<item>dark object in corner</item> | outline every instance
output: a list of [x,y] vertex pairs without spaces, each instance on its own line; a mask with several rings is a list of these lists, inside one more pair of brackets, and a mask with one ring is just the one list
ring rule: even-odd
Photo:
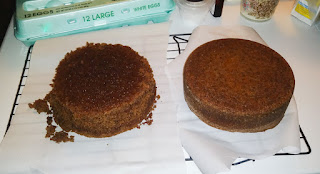
[[216,0],[215,5],[214,13],[213,16],[216,17],[220,17],[221,16],[224,2],[224,0]]

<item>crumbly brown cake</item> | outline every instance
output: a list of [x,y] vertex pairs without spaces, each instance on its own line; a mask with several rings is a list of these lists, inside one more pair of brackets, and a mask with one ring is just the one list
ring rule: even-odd
[[72,131],[85,136],[92,137],[109,137],[137,127],[145,119],[152,123],[151,111],[155,102],[156,94],[156,86],[152,70],[147,60],[129,47],[121,45],[99,44],[87,43],[87,45],[70,52],[66,54],[65,58],[61,61],[56,69],[56,73],[52,85],[52,91],[43,99],[49,102],[52,109],[55,122],[65,131]]
[[239,39],[223,39],[211,41],[200,46],[191,53],[184,66],[183,79],[185,99],[190,109],[203,121],[209,125],[217,128],[233,132],[260,132],[275,127],[282,119],[293,94],[295,82],[293,73],[290,67],[283,57],[273,50],[261,44],[251,41]]
[[35,108],[38,113],[44,112],[48,114],[51,114],[51,111],[48,106],[47,101],[40,99],[36,99],[34,103],[30,103],[27,105],[31,108]]

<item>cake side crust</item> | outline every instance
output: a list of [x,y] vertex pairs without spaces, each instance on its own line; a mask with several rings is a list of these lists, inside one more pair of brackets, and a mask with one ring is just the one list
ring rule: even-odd
[[116,108],[105,113],[96,114],[76,113],[77,115],[71,112],[71,110],[61,104],[61,103],[57,97],[49,94],[49,100],[53,109],[54,107],[54,119],[57,124],[64,130],[68,132],[71,131],[89,137],[101,138],[104,137],[110,137],[132,129],[137,127],[139,123],[146,119],[148,115],[152,111],[156,96],[156,89],[155,82],[152,86],[133,101],[124,105],[120,108]]
[[231,132],[244,132],[242,133],[249,132],[247,133],[261,132],[266,130],[271,129],[278,125],[284,116],[286,110],[290,101],[287,102],[277,109],[270,113],[261,114],[253,115],[243,115],[240,117],[235,116],[233,113],[229,113],[214,109],[210,106],[205,105],[204,103],[199,102],[199,100],[195,98],[184,84],[185,91],[184,89],[184,96],[190,110],[201,120],[207,124],[213,127]]

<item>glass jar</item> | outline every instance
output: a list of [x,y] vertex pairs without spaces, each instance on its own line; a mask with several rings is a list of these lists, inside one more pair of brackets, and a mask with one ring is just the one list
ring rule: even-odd
[[176,3],[179,8],[181,19],[187,24],[194,25],[198,25],[202,23],[209,11],[213,5],[214,0],[176,0]]
[[279,0],[241,0],[240,11],[243,16],[251,20],[256,21],[266,21],[270,19],[275,11],[277,4],[278,6]]

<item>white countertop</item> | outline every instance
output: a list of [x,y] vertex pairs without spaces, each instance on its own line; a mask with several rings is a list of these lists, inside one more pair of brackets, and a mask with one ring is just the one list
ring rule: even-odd
[[[320,31],[314,26],[310,27],[290,15],[291,10],[293,6],[293,1],[281,1],[278,6],[272,19],[266,22],[260,23],[249,21],[240,15],[239,1],[227,2],[226,1],[221,18],[215,18],[210,15],[208,15],[203,24],[216,26],[221,25],[232,25],[236,24],[249,26],[256,30],[269,46],[285,57],[292,68],[296,79],[296,87],[294,93],[297,103],[300,125],[311,147],[312,151],[309,155],[276,156],[261,160],[250,162],[232,167],[231,173],[263,173],[320,173],[320,166],[318,160],[320,156],[320,139],[318,133],[320,130],[320,119],[318,109],[320,105],[320,42]],[[12,108],[22,72],[28,48],[15,38],[13,34],[13,26],[11,22],[0,51],[0,117],[0,141],[2,140]],[[181,20],[178,11],[174,11],[171,17],[172,22],[170,34],[191,33],[194,27],[185,25]],[[200,173],[192,164],[188,165],[189,173]]]

